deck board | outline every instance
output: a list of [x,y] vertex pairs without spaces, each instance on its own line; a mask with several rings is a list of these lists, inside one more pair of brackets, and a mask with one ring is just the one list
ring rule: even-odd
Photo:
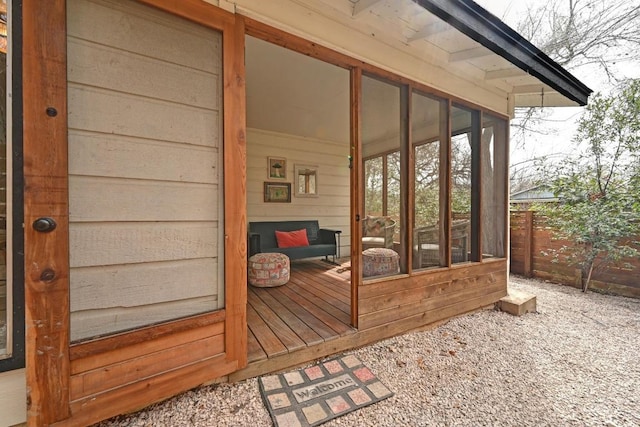
[[326,278],[316,275],[314,277],[314,272],[310,271],[306,271],[299,275],[299,280],[304,281],[307,286],[327,295],[325,296],[321,296],[322,299],[329,299],[338,301],[345,306],[349,307],[350,296],[341,292],[334,288],[325,284]]
[[320,335],[311,328],[302,320],[294,314],[265,289],[255,289],[254,292],[263,302],[269,306],[300,339],[302,339],[307,346],[319,343],[324,341]]
[[278,338],[274,332],[268,326],[251,305],[247,305],[247,320],[248,326],[253,333],[256,339],[264,351],[268,356],[272,356],[287,353],[287,348]]
[[248,349],[248,361],[255,362],[292,353],[356,332],[350,325],[350,305],[347,296],[350,292],[350,283],[346,275],[330,272],[338,267],[334,265],[322,263],[318,261],[296,263],[292,268],[289,284],[272,288],[258,288],[249,286],[247,295]]
[[284,293],[278,289],[276,290],[272,290],[272,294],[300,319],[304,322],[320,336],[325,341],[335,338],[337,336],[337,332],[329,327],[326,323],[319,319],[297,303]]
[[255,362],[266,359],[268,357],[264,351],[257,340],[251,329],[248,329],[248,362],[250,363]]

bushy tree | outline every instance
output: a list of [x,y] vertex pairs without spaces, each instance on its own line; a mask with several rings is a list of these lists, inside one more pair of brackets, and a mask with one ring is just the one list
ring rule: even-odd
[[629,240],[640,235],[640,79],[626,82],[616,94],[607,97],[599,94],[594,95],[580,120],[575,142],[577,155],[554,168],[552,187],[559,200],[558,204],[538,207],[548,217],[551,225],[556,230],[556,237],[570,241],[575,244],[570,248],[565,247],[553,254],[557,257],[561,253],[567,254],[569,262],[580,266],[586,279],[583,283],[583,291],[587,290],[594,269],[625,258],[640,255],[635,246],[639,243]]

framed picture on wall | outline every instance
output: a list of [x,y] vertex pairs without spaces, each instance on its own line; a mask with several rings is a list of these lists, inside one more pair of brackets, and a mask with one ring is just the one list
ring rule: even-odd
[[268,157],[268,179],[276,179],[285,180],[287,174],[286,159],[277,157]]
[[291,203],[291,183],[269,182],[264,182],[264,202]]

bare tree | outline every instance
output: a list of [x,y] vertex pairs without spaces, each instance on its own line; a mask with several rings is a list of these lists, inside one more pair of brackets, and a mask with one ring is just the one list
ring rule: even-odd
[[[640,63],[640,0],[548,0],[529,7],[526,13],[515,27],[519,32],[558,63],[572,72],[583,71],[587,66],[604,76],[614,86],[626,76],[621,75],[619,64]],[[527,136],[534,134],[551,134],[554,126],[540,126],[548,121],[552,108],[517,108],[512,123],[512,148],[519,149],[525,147]]]
[[527,15],[518,23],[517,30],[558,63],[567,69],[571,70],[587,65],[597,65],[613,82],[618,80],[616,65],[621,62],[640,61],[640,0],[551,0],[538,3],[533,7],[529,7]]

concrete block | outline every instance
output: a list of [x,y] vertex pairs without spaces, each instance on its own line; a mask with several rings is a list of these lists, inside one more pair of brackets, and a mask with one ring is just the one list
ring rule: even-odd
[[496,304],[497,309],[516,316],[520,316],[526,313],[532,312],[536,312],[537,309],[536,296],[525,292],[513,290],[509,290],[508,295],[500,299]]

